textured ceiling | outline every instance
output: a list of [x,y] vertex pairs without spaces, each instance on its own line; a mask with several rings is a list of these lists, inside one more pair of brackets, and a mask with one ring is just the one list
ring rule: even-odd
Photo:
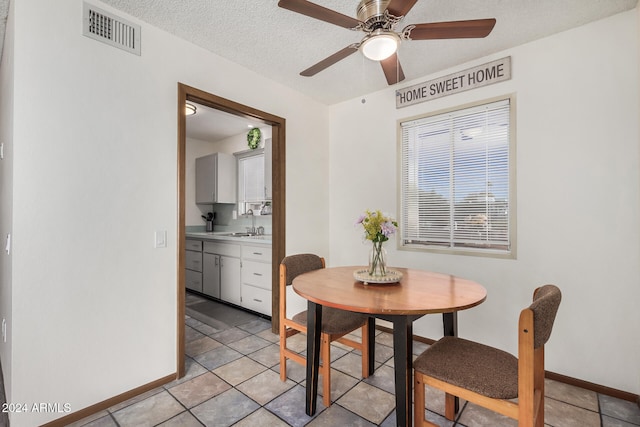
[[[362,34],[298,14],[278,7],[277,0],[102,0],[107,4],[152,25],[165,30],[269,78],[304,93],[321,102],[331,104],[385,88],[387,84],[379,64],[367,60],[358,52],[312,77],[301,77],[299,72],[352,43],[360,41]],[[496,18],[497,22],[491,34],[483,39],[412,41],[403,42],[398,53],[407,81],[446,69],[468,61],[634,8],[639,0],[420,0],[397,27],[415,23],[488,18]],[[355,18],[358,0],[315,0],[315,3]],[[3,37],[8,0],[0,0],[0,28]]]
[[[276,0],[103,0],[108,4],[246,67],[271,79],[305,93],[323,103],[331,104],[385,88],[387,84],[379,64],[366,59],[358,52],[312,77],[299,77],[299,72],[352,43],[360,41],[362,34],[298,14],[278,7]],[[398,27],[413,23],[488,18],[497,18],[496,26],[488,38],[432,41],[409,41],[402,44],[398,53],[407,81],[462,63],[621,12],[636,7],[637,0],[419,0]],[[357,0],[313,0],[318,4],[352,17],[356,16]]]

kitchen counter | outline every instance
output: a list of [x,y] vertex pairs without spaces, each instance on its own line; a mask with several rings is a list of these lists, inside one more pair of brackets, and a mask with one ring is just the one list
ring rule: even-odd
[[186,238],[191,238],[205,240],[221,240],[245,243],[267,244],[272,245],[272,235],[237,236],[229,235],[233,233],[227,231],[213,232],[190,232],[188,230],[185,234]]

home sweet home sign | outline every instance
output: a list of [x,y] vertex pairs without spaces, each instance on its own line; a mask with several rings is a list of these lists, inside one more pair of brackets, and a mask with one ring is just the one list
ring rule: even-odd
[[396,109],[400,108],[472,89],[511,79],[511,57],[506,57],[501,59],[435,79],[405,88],[397,90],[396,95]]

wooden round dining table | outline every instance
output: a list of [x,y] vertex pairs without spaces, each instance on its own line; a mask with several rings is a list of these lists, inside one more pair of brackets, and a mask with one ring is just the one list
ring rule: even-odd
[[360,266],[345,266],[320,269],[297,276],[292,283],[295,292],[308,300],[308,313],[306,399],[306,413],[312,417],[316,411],[318,374],[322,317],[322,306],[355,312],[369,314],[369,344],[369,367],[373,374],[375,353],[375,318],[391,321],[393,325],[393,335],[396,401],[396,418],[398,426],[412,426],[411,395],[413,321],[427,314],[439,313],[443,315],[444,335],[457,336],[457,312],[480,305],[486,298],[486,289],[476,282],[451,275],[415,269],[390,267],[390,270],[401,274],[402,278],[397,283],[365,283],[354,278],[354,273],[367,268]]

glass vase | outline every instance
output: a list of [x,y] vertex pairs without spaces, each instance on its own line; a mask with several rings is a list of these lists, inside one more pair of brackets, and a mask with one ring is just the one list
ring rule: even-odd
[[382,277],[386,276],[387,270],[387,254],[382,242],[374,242],[369,256],[369,267],[368,271],[370,276]]

